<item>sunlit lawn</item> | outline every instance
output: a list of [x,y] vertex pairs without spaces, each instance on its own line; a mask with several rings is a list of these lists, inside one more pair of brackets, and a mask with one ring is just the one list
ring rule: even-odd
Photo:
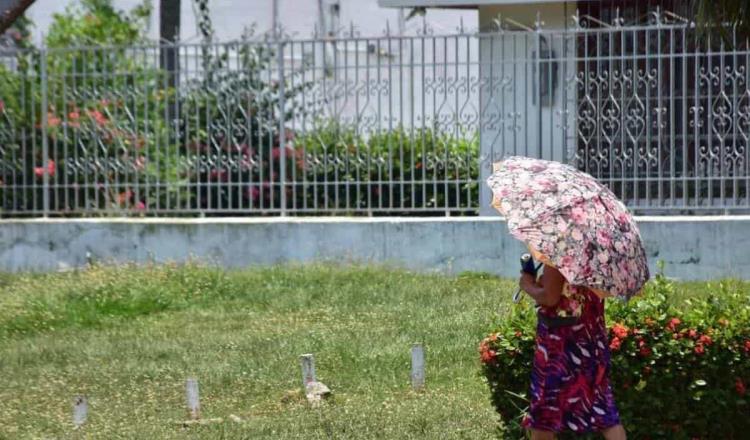
[[[512,283],[479,273],[452,277],[416,274],[383,268],[317,266],[258,269],[231,272],[191,265],[184,266],[93,268],[83,272],[47,275],[0,275],[0,438],[321,438],[452,439],[503,438],[497,416],[490,404],[488,391],[480,372],[476,346],[494,322],[507,311]],[[334,398],[319,408],[311,408],[302,397],[299,355],[314,352],[318,378],[333,390]],[[186,428],[177,423],[187,418],[183,383],[188,376],[199,379],[203,418],[222,418],[224,422]],[[419,341],[427,350],[427,387],[416,393],[410,389],[410,346]],[[82,430],[72,430],[72,401],[76,394],[86,394],[90,403],[90,417]],[[679,291],[693,296],[706,290],[703,284],[681,284]]]

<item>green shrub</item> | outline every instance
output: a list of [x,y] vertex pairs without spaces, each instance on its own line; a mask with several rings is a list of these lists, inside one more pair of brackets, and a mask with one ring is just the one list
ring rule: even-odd
[[477,137],[472,134],[457,136],[438,132],[429,128],[415,129],[398,128],[362,135],[355,128],[328,123],[295,139],[295,154],[299,158],[297,166],[304,184],[302,198],[308,205],[343,210],[384,209],[403,211],[415,208],[423,210],[422,215],[432,212],[442,214],[446,207],[460,208],[465,214],[478,206],[479,148]]
[[[202,75],[187,82],[180,94],[180,155],[193,158],[194,166],[185,168],[184,173],[191,183],[191,209],[232,210],[277,210],[282,207],[280,127],[282,119],[289,122],[302,111],[298,96],[311,86],[309,82],[292,81],[293,74],[282,82],[272,77],[278,59],[276,46],[254,41],[251,29],[238,44],[222,46],[222,51],[204,51],[202,58]],[[285,144],[287,182],[291,179],[295,156]],[[287,130],[285,143],[289,142],[293,136],[292,130]],[[291,188],[286,186],[287,200],[291,198]]]
[[[745,389],[750,383],[750,297],[746,288],[738,283],[721,283],[708,289],[705,295],[682,299],[674,284],[660,274],[648,286],[643,295],[625,303],[610,301],[607,308],[612,357],[612,386],[623,423],[633,439],[735,439],[744,438],[750,430],[750,397]],[[526,399],[535,344],[534,339],[536,318],[533,308],[526,301],[511,311],[510,316],[479,344],[483,370],[489,385],[493,404],[502,417],[512,439],[524,435],[520,425],[527,403]]]

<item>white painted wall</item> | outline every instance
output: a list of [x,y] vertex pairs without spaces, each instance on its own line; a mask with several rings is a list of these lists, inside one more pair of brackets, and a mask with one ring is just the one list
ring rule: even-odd
[[[85,266],[87,251],[97,262],[180,262],[196,259],[230,268],[264,265],[326,261],[338,264],[357,263],[389,264],[414,270],[459,273],[463,271],[484,271],[508,277],[517,277],[522,244],[508,234],[505,222],[498,217],[470,218],[329,218],[131,219],[66,219],[0,220],[0,271],[52,271]],[[665,261],[667,276],[690,280],[708,280],[729,277],[750,280],[750,217],[664,217],[637,218],[652,271],[656,274],[656,262]]]
[[[485,121],[480,135],[482,163],[481,176],[482,183],[490,173],[492,163],[510,155],[523,155],[561,161],[566,159],[566,149],[571,145],[575,135],[573,119],[575,112],[563,113],[563,108],[575,109],[575,88],[567,87],[565,80],[575,72],[575,61],[568,58],[575,54],[575,41],[556,31],[565,29],[575,8],[574,3],[559,2],[537,5],[482,6],[479,10],[480,29],[489,31],[481,36],[480,47],[481,77],[492,81],[493,87],[483,88],[479,98]],[[554,52],[557,65],[556,78],[557,82],[551,104],[540,105],[537,88],[539,74],[535,72],[537,64],[533,56],[540,44],[540,38],[545,38]],[[541,19],[545,32],[538,34],[534,32],[522,31],[517,26],[515,31],[496,32],[495,19],[510,19],[529,29],[535,29],[537,20]],[[485,185],[480,185],[481,212],[486,215],[492,211],[489,205],[490,195]],[[514,29],[514,24],[505,23],[505,29]]]

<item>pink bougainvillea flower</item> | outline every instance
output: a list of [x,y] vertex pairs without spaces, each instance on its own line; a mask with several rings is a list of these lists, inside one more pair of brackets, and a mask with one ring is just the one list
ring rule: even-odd
[[133,195],[133,192],[129,189],[125,191],[120,193],[117,197],[118,203],[120,205],[124,205],[128,203],[131,199]]
[[61,118],[60,118],[53,113],[52,112],[48,112],[47,119],[47,126],[51,128],[59,127],[58,126],[62,123]]
[[260,189],[255,186],[251,186],[253,187],[249,187],[246,191],[247,197],[254,201],[255,200],[259,197],[260,193]]
[[45,170],[50,177],[51,177],[55,175],[56,168],[56,164],[52,159],[48,160],[46,170],[45,167],[36,167],[34,168],[34,172],[35,176],[41,178],[45,175]]
[[139,211],[144,211],[146,210],[146,206],[144,202],[142,201],[138,201],[135,206],[135,209]]
[[97,110],[89,110],[88,113],[91,118],[99,125],[105,125],[108,121],[108,120],[104,114]]

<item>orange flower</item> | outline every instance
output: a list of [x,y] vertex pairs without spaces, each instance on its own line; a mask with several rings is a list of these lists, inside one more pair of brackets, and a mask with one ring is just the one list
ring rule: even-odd
[[490,340],[490,336],[481,341],[479,348],[481,362],[486,364],[492,362],[496,356],[496,352],[489,347],[488,343]]
[[481,353],[481,361],[486,364],[491,362],[495,359],[496,353],[496,352],[492,350],[488,350]]
[[680,324],[681,324],[681,320],[677,318],[672,318],[667,325],[667,329],[671,331],[675,331],[677,326]]
[[618,337],[614,337],[616,338],[613,338],[610,344],[610,349],[614,351],[618,351],[620,349],[621,345],[621,341]]
[[628,328],[625,326],[621,324],[617,323],[615,323],[612,328],[612,332],[617,338],[624,339],[627,337],[628,333]]

